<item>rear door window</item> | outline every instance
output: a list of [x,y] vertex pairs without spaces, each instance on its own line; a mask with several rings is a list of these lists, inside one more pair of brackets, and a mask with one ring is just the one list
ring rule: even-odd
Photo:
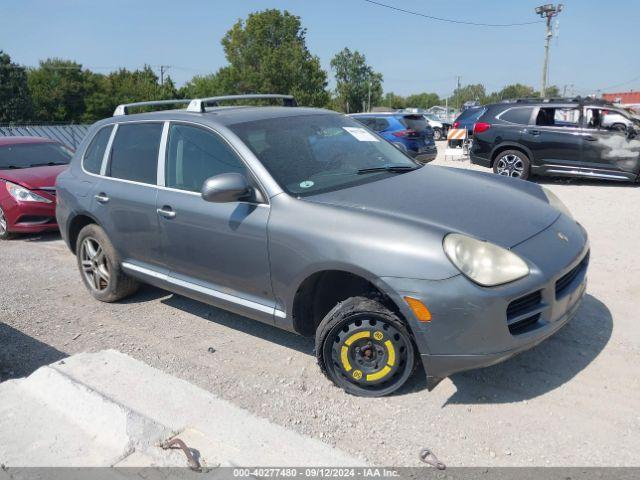
[[157,164],[159,147],[163,124],[159,122],[151,123],[119,124],[114,140],[107,175],[114,178],[155,185],[157,181]]
[[556,108],[540,108],[540,109],[536,117],[536,125],[543,126],[548,126],[576,128],[579,127],[580,117],[580,109],[571,107],[560,107]]
[[106,149],[113,128],[113,124],[107,127],[104,127],[97,132],[86,151],[83,160],[83,166],[86,171],[90,173],[96,174],[100,173],[103,160]]
[[529,125],[533,111],[533,107],[515,107],[507,110],[499,115],[500,120],[515,124],[522,125]]

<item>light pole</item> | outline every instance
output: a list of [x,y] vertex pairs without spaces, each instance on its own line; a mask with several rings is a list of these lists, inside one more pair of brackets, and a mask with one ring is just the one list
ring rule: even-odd
[[552,31],[551,22],[552,18],[558,15],[563,10],[564,6],[563,4],[559,4],[556,6],[552,4],[546,4],[535,8],[535,13],[539,15],[542,18],[546,18],[546,27],[545,50],[542,77],[542,83],[540,95],[543,99],[546,94],[549,55],[550,41],[553,35]]

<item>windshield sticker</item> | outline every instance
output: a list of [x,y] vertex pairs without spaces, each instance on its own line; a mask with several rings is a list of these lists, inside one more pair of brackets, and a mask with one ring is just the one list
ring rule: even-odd
[[362,142],[378,142],[379,140],[373,135],[364,128],[352,127],[343,127],[343,129],[349,133],[358,140]]
[[308,180],[300,183],[299,186],[304,189],[310,188],[310,187],[314,186],[314,182],[309,180]]

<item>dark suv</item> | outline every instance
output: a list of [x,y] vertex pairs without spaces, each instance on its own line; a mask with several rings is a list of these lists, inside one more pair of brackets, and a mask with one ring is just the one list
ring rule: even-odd
[[635,136],[635,129],[631,126],[624,131],[609,126],[605,120],[607,115],[618,114],[629,120],[630,125],[638,125],[637,121],[630,118],[627,112],[610,104],[593,99],[524,99],[513,102],[488,105],[484,107],[484,112],[476,121],[473,131],[473,143],[470,154],[471,162],[490,168],[497,174],[525,179],[531,175],[572,176],[622,181],[637,181],[640,173],[640,142],[631,139]]

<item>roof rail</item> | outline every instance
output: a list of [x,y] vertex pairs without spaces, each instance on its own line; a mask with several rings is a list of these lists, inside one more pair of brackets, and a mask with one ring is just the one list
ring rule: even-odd
[[118,105],[114,111],[113,116],[128,115],[129,113],[129,109],[133,107],[158,106],[168,105],[183,104],[191,102],[191,99],[175,99],[173,100],[165,100],[151,101],[137,102],[125,104]]
[[578,97],[565,97],[567,98],[559,97],[535,98],[536,97],[528,98],[521,98],[510,100],[504,100],[503,103],[572,103],[576,103],[582,105],[586,104],[599,105],[604,105],[613,106],[612,102],[600,98],[584,97],[576,96]]
[[274,99],[282,99],[284,106],[291,107],[296,107],[297,103],[294,97],[290,95],[272,94],[245,94],[243,95],[232,95],[201,98],[191,100],[187,108],[187,111],[192,112],[204,113],[206,106],[217,106],[219,101],[236,100]]

